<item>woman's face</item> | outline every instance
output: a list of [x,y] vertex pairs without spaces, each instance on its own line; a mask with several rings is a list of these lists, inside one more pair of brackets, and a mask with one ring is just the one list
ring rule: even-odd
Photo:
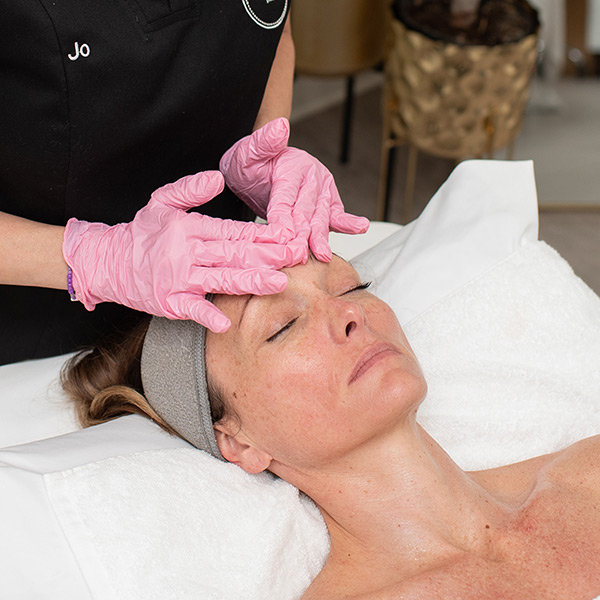
[[250,444],[268,454],[276,461],[297,467],[308,467],[327,463],[387,432],[416,408],[425,395],[426,387],[420,367],[395,316],[389,306],[366,290],[353,267],[335,255],[331,263],[309,260],[307,264],[286,269],[289,281],[283,293],[267,296],[218,296],[214,302],[231,320],[231,328],[224,334],[208,333],[206,357],[209,375],[223,392],[227,403],[240,418],[241,428],[234,428]]

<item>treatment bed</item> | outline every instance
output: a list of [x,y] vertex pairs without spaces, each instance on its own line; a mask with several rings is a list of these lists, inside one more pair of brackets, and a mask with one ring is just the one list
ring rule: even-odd
[[[125,417],[81,431],[56,379],[66,356],[0,366],[0,597],[9,600],[169,600],[173,599],[234,600],[297,600],[324,564],[330,540],[317,508],[295,488],[269,474],[251,475],[198,451],[139,416]],[[430,388],[418,419],[464,469],[485,469],[553,451],[600,431],[600,300],[554,250],[538,239],[537,202],[532,162],[467,161],[460,164],[417,219],[406,226],[374,222],[369,233],[354,237],[331,234],[334,251],[353,262],[363,277],[374,282],[375,291],[394,308],[420,360]]]

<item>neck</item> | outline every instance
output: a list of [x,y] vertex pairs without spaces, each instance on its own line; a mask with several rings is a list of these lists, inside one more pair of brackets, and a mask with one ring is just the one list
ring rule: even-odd
[[414,415],[403,427],[382,439],[372,441],[341,461],[307,473],[282,473],[283,477],[293,482],[314,500],[323,514],[331,536],[330,560],[341,560],[347,565],[349,561],[362,565],[374,564],[388,573],[391,561],[397,572],[398,565],[412,569],[424,570],[458,552],[468,552],[483,556],[493,556],[493,534],[507,518],[507,506],[489,493],[471,476],[460,469],[431,437],[415,422]]

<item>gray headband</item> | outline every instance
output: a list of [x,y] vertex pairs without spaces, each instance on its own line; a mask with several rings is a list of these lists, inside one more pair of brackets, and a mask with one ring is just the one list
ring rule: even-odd
[[152,317],[144,343],[141,361],[141,374],[145,397],[154,410],[184,439],[199,449],[207,452],[220,459],[225,460],[219,450],[214,432],[209,401],[205,357],[206,328],[192,321],[171,320],[159,317]]

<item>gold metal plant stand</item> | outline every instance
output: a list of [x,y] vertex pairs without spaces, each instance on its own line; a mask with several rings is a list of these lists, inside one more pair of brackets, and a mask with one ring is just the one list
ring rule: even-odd
[[435,40],[409,27],[392,17],[389,47],[385,67],[383,122],[383,134],[377,214],[377,220],[387,220],[389,213],[390,153],[398,145],[409,144],[408,163],[405,194],[402,206],[402,223],[410,220],[416,175],[418,151],[459,161],[468,157],[491,157],[497,149],[507,147],[511,159],[514,141],[521,128],[523,116],[529,94],[530,80],[536,63],[537,51],[537,34],[528,35],[517,42],[492,46],[476,45],[459,45],[440,40]]

